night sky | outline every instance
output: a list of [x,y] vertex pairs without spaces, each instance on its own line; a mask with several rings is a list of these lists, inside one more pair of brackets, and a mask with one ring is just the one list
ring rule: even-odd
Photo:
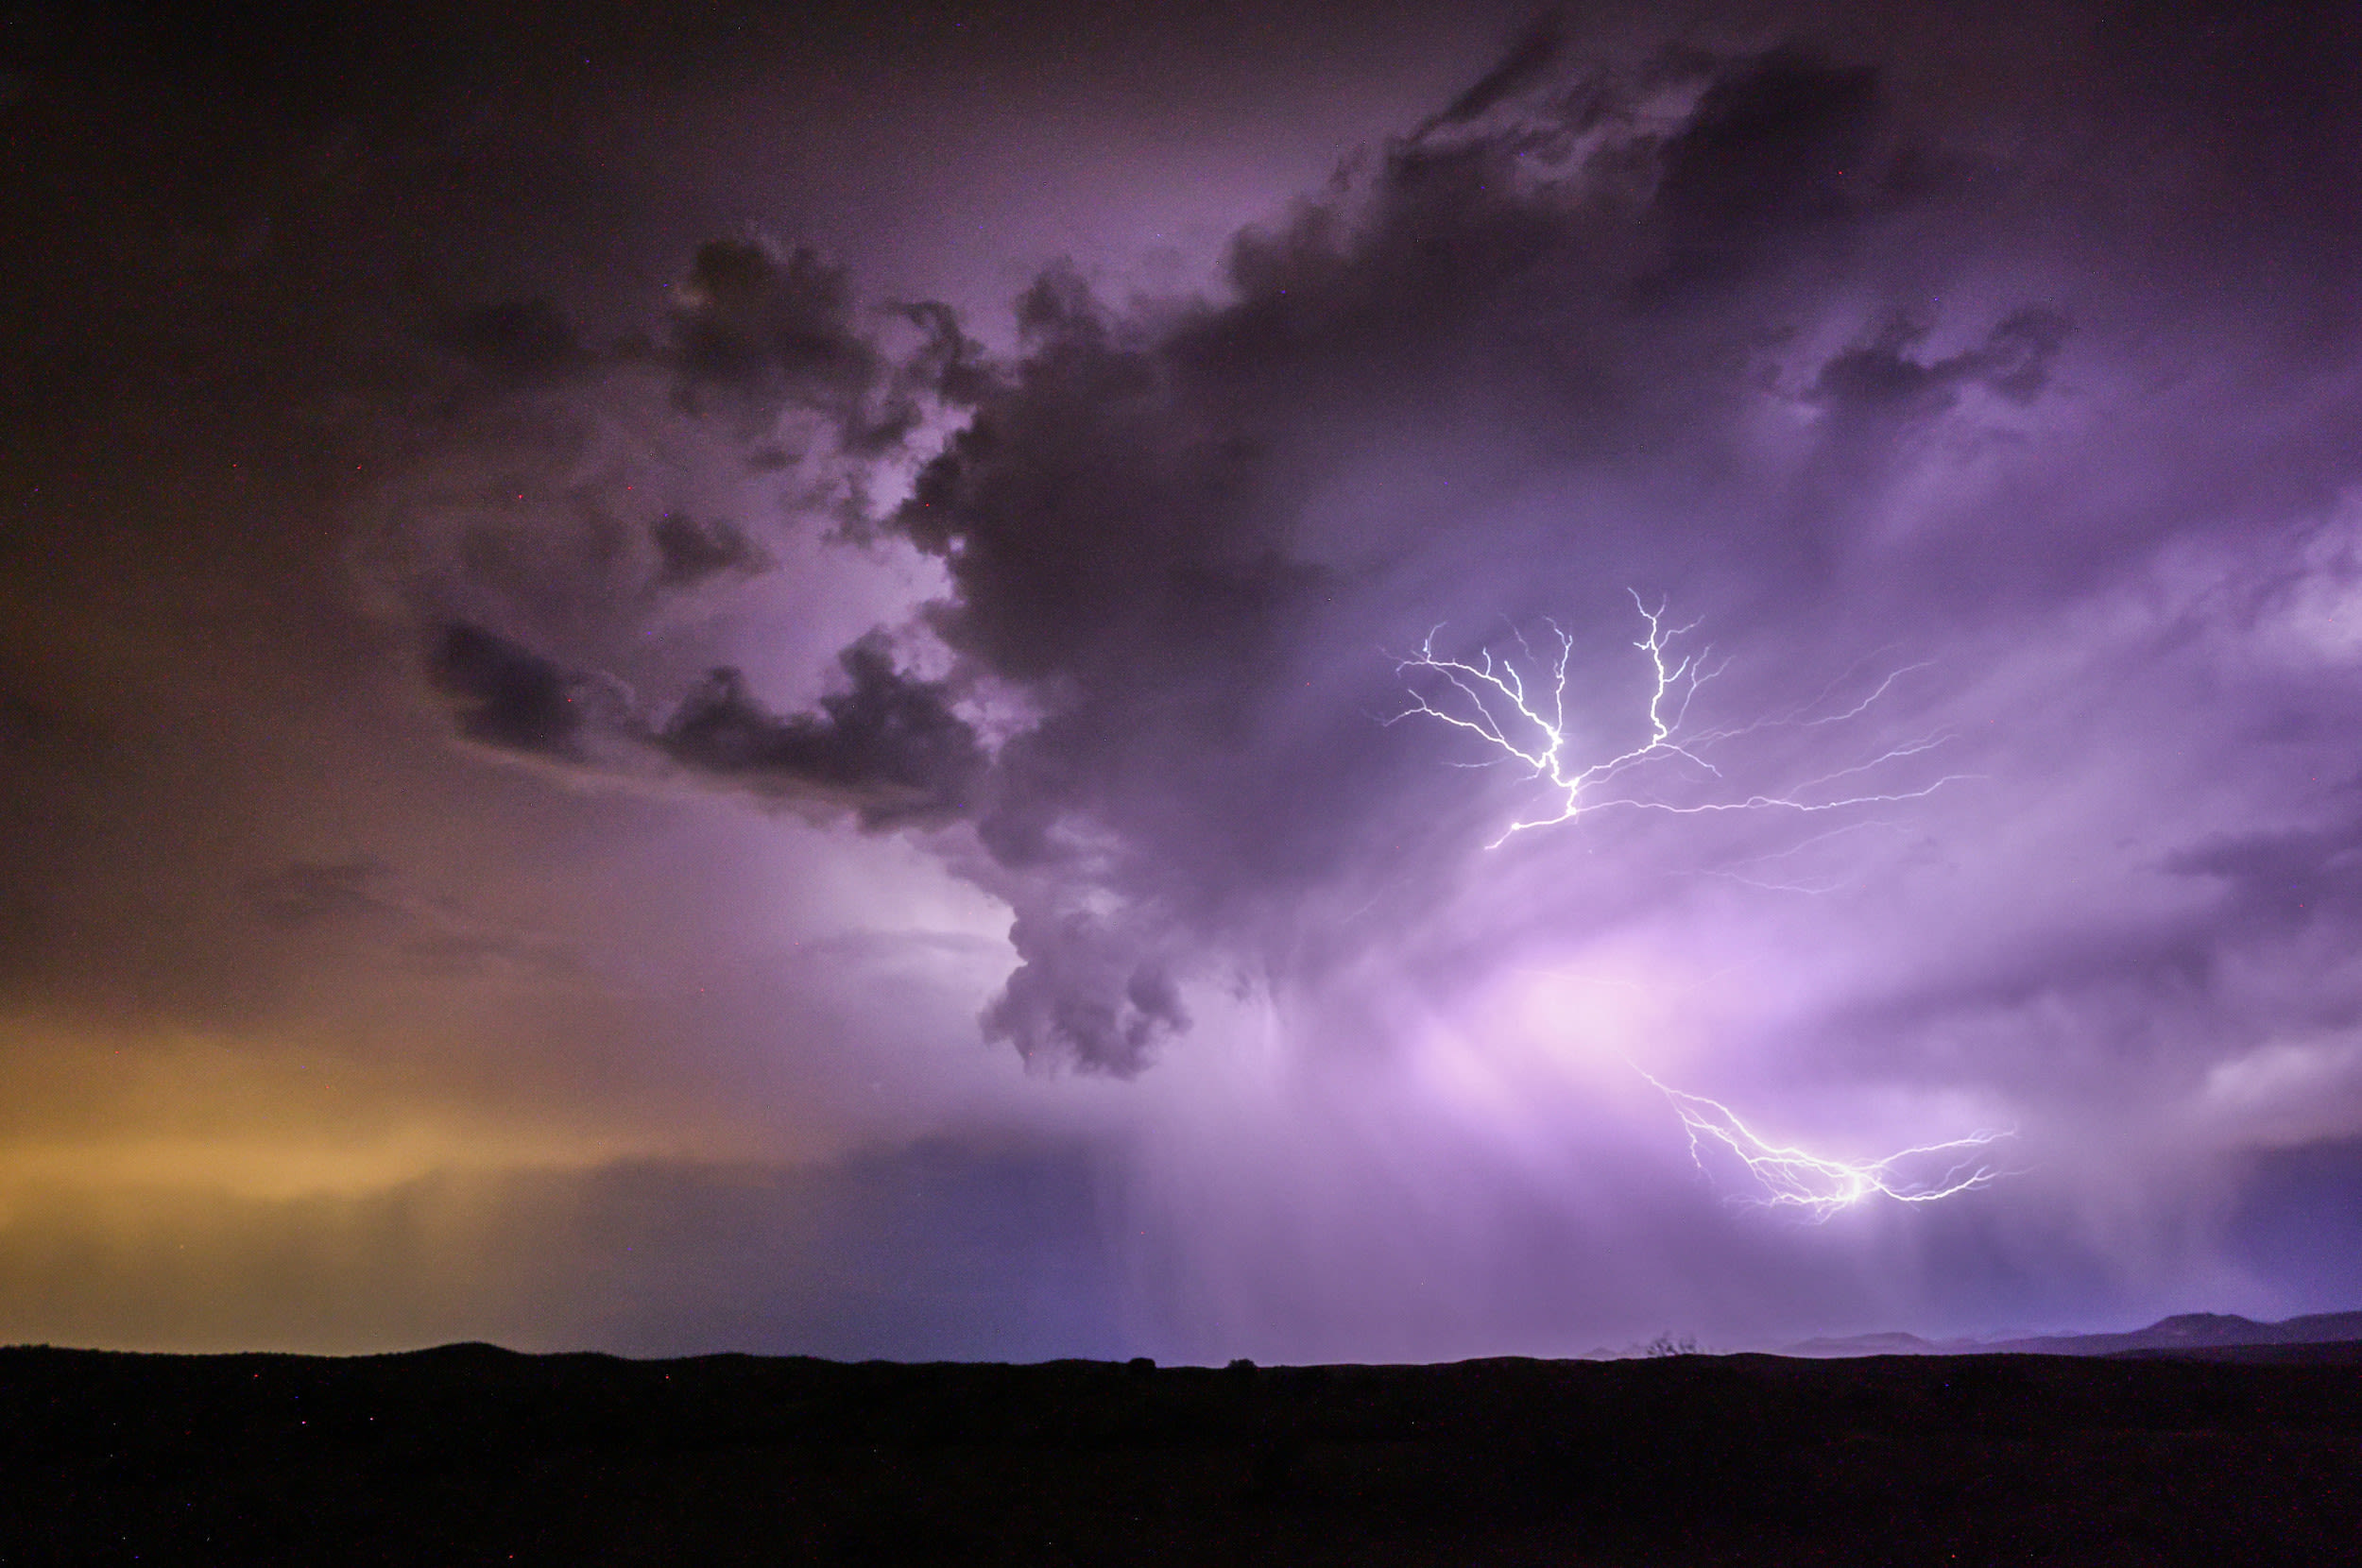
[[1730,1349],[1874,1328],[1966,1335],[2362,1307],[2362,13],[2345,5],[1587,6],[1560,16],[1493,3],[558,7],[536,21],[425,0],[256,19],[53,4],[0,17],[0,1339],[147,1349],[368,1351],[477,1338],[525,1349],[1283,1361],[1579,1354],[1672,1333]]

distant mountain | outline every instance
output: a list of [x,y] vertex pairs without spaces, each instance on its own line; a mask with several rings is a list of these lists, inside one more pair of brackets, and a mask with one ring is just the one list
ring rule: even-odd
[[2143,1329],[2124,1333],[2054,1336],[2005,1341],[1980,1347],[1989,1352],[2091,1355],[2101,1355],[2133,1352],[2170,1352],[2251,1346],[2362,1341],[2362,1311],[2305,1315],[2277,1322],[2260,1322],[2236,1315],[2196,1313],[2169,1316]]
[[2362,1310],[2301,1316],[2276,1322],[2261,1322],[2236,1315],[2196,1313],[2169,1316],[2143,1329],[2115,1333],[2054,1335],[1989,1341],[1960,1339],[1934,1341],[1906,1333],[1884,1333],[1811,1339],[1784,1348],[1779,1354],[1807,1357],[1913,1355],[2022,1354],[2078,1355],[2148,1355],[2204,1352],[2237,1348],[2362,1341]]

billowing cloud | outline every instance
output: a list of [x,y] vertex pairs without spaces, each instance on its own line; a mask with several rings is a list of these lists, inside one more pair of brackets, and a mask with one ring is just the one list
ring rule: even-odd
[[[660,724],[651,724],[613,690],[613,681],[573,672],[494,633],[461,622],[443,633],[428,659],[430,680],[457,702],[460,733],[494,750],[570,763],[600,763],[620,776],[631,776],[660,758],[693,777],[740,784],[767,798],[849,806],[872,828],[961,812],[984,765],[973,727],[954,711],[945,684],[915,679],[899,668],[883,635],[865,637],[840,655],[846,688],[819,698],[820,714],[776,715],[751,697],[741,671],[726,667],[710,670]],[[336,888],[282,889],[282,902]]]
[[767,793],[838,793],[859,803],[863,823],[873,827],[955,812],[963,808],[984,761],[973,729],[953,711],[943,684],[913,680],[897,667],[882,637],[858,641],[840,656],[847,689],[820,698],[821,716],[770,714],[749,696],[738,671],[719,668],[685,698],[662,728],[657,741],[667,755],[686,767]]
[[728,397],[771,413],[791,406],[844,416],[858,407],[883,371],[881,356],[854,322],[851,285],[846,271],[804,247],[781,255],[754,241],[715,240],[700,247],[676,294],[670,351],[685,398]]
[[551,660],[482,627],[459,622],[444,630],[428,659],[428,677],[436,688],[457,701],[459,730],[471,739],[502,749],[557,757],[576,757],[588,709],[575,704],[582,682]]
[[650,525],[650,536],[659,556],[656,580],[659,587],[682,589],[725,573],[754,574],[765,569],[769,561],[734,524],[720,519],[702,523],[681,513],[667,513]]
[[1902,323],[1890,324],[1875,339],[1836,354],[1822,366],[1811,387],[1815,397],[1840,407],[1905,412],[1948,405],[1959,384],[1975,382],[2011,401],[2028,403],[2048,384],[2049,369],[2068,333],[2068,323],[2058,311],[2028,306],[1995,324],[1983,344],[1931,362],[1911,359],[1907,350],[1924,332]]
[[[2016,304],[1973,346],[1926,360],[1907,354],[1919,332],[1895,331],[1830,355],[1786,389],[1774,379],[1781,333],[1828,330],[1829,303],[1790,278],[1799,247],[1827,247],[1924,200],[1897,172],[1914,154],[1882,117],[1874,74],[1782,54],[1760,60],[1672,57],[1575,98],[1540,80],[1547,51],[1523,45],[1480,105],[1437,120],[1452,136],[1397,143],[1364,184],[1236,245],[1226,302],[1126,311],[1106,306],[1071,272],[1050,271],[1017,304],[1026,352],[918,479],[890,526],[944,562],[954,592],[930,618],[953,652],[1027,693],[1043,717],[1003,747],[979,832],[1013,890],[1024,969],[988,1018],[1032,1054],[1059,1042],[1083,1065],[1132,1070],[1178,1014],[1137,1005],[1131,990],[1180,964],[1264,966],[1336,941],[1331,904],[1429,894],[1469,847],[1434,738],[1381,729],[1395,650],[1423,631],[1409,615],[1526,616],[1555,608],[1536,588],[1566,570],[1530,571],[1487,605],[1468,595],[1506,563],[1502,489],[1521,472],[1622,495],[1628,520],[1583,515],[1527,530],[1533,548],[1585,567],[1565,602],[1590,610],[1635,578],[1721,609],[1732,596],[1814,595],[1846,547],[1842,511],[1806,520],[1790,495],[1817,443],[1842,447],[1854,410],[1932,418],[1966,385],[2019,405],[2040,395],[2066,332],[2055,308]],[[1421,480],[1378,475],[1394,463],[1457,469],[1468,489],[1329,521],[1348,485]],[[1767,416],[1798,430],[1795,452],[1756,452]],[[1524,91],[1524,115],[1487,131],[1463,127]],[[1720,495],[1682,470],[1730,474]],[[1378,862],[1394,894],[1368,885]]]
[[[2176,27],[2065,1],[1921,20],[1886,7],[1663,18],[1635,6],[1505,27],[1488,62],[1446,8],[1335,135],[1308,81],[1349,69],[1337,48],[1272,49],[1206,99],[935,54],[941,82],[864,76],[801,37],[716,40],[689,80],[625,79],[630,51],[546,38],[547,100],[442,66],[358,110],[216,112],[210,74],[157,121],[197,130],[184,190],[78,141],[93,100],[46,67],[9,109],[55,156],[26,207],[85,212],[106,245],[28,252],[18,297],[64,302],[8,327],[41,439],[12,447],[0,798],[24,864],[6,883],[0,1018],[59,1085],[0,1133],[37,1245],[0,1241],[13,1292],[143,1202],[73,1193],[74,1171],[193,1174],[284,1211],[173,1210],[220,1257],[435,1224],[453,1171],[621,1198],[523,1207],[484,1256],[572,1224],[593,1259],[642,1202],[682,1236],[713,1215],[819,1272],[776,1208],[903,1223],[855,1188],[952,1194],[874,1285],[885,1296],[968,1269],[957,1188],[1042,1183],[1062,1197],[975,1210],[1090,1242],[978,1246],[1081,1282],[1004,1291],[998,1344],[1270,1357],[1583,1349],[1671,1329],[1734,1341],[1853,1327],[2062,1326],[2163,1310],[2327,1308],[2352,1268],[2297,1261],[2306,1236],[2343,1247],[2362,1113],[2362,910],[2353,883],[2362,684],[2352,23],[2326,7],[2214,14]],[[1788,1225],[1726,1159],[1698,1165],[1656,1081],[1778,1138],[1857,1162],[1987,1129],[2004,1175],[1956,1199]],[[1434,715],[1445,661],[1514,672],[1549,713],[1541,769]],[[782,1319],[857,1348],[860,1313],[781,1286]],[[730,1298],[727,1268],[693,1248],[692,1294]],[[1615,786],[1576,801],[1563,778],[1605,760]],[[597,1325],[545,1301],[500,1321]],[[322,1301],[394,1275],[324,1270]],[[280,1323],[258,1285],[223,1318]],[[711,1316],[752,1343],[759,1299]]]
[[[1223,299],[1110,303],[1071,268],[1053,267],[1017,300],[1018,355],[992,366],[944,307],[907,308],[925,338],[898,366],[863,327],[849,275],[808,251],[718,241],[696,253],[666,349],[692,408],[721,397],[767,441],[782,410],[825,418],[848,454],[912,435],[917,387],[957,418],[889,510],[833,514],[940,561],[948,589],[922,616],[955,662],[956,683],[915,683],[872,641],[845,651],[849,689],[804,716],[772,713],[735,671],[715,671],[644,732],[683,769],[770,793],[864,791],[864,824],[968,822],[941,850],[1012,909],[1022,966],[983,1021],[1032,1059],[1134,1073],[1188,1027],[1187,987],[1301,980],[1432,919],[1464,886],[1498,789],[1471,788],[1449,735],[1378,723],[1400,710],[1391,654],[1454,619],[1480,646],[1545,614],[1583,618],[1570,656],[1589,724],[1628,723],[1637,695],[1613,606],[1636,587],[1704,622],[1730,672],[1704,702],[1723,725],[1757,726],[1747,706],[1879,690],[1886,704],[1841,744],[1950,750],[1972,772],[2005,740],[1958,729],[1987,698],[1944,645],[1999,620],[2075,614],[2055,561],[2143,558],[2075,435],[2124,377],[2154,374],[2121,331],[2075,358],[2079,251],[2012,228],[2005,212],[2062,175],[2041,150],[2010,158],[1928,107],[1897,105],[1876,69],[1790,48],[1584,56],[1553,21],[1521,39],[1493,73],[1332,194],[1234,242]],[[435,672],[475,738],[556,757],[579,743],[575,675],[500,640],[440,652]],[[1772,827],[1635,830],[1652,865],[1711,874],[1808,853]],[[744,569],[746,537],[669,512],[653,525],[662,583]],[[1811,719],[1749,762],[1789,779],[1858,761]],[[2098,315],[2169,312],[2170,290],[2104,298]],[[1847,856],[1898,825],[1810,850],[1842,886]],[[1016,704],[986,753],[976,699],[997,690]],[[2152,544],[2215,524],[2189,511],[2143,522]],[[2062,486],[2054,521],[2032,521],[2020,499],[2030,485]],[[1983,581],[1963,586],[1952,564],[1979,537]],[[1863,660],[1926,673],[1889,693]],[[2135,416],[2134,439],[2164,455],[2173,433]],[[2052,204],[2102,201],[2097,186],[2052,186]]]

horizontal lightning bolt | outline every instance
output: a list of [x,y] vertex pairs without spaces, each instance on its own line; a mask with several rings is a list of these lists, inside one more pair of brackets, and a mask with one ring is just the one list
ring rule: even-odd
[[1757,1207],[1799,1209],[1817,1223],[1866,1200],[1880,1196],[1908,1203],[1931,1202],[1989,1185],[2007,1173],[1977,1152],[2013,1134],[2013,1131],[1979,1131],[1960,1138],[1903,1150],[1874,1161],[1851,1162],[1765,1140],[1720,1101],[1672,1088],[1635,1067],[1672,1105],[1685,1126],[1693,1161],[1703,1171],[1701,1139],[1711,1139],[1735,1154],[1763,1189]]

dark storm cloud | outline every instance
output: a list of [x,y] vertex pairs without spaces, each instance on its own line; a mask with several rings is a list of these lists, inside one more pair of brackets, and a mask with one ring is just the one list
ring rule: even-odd
[[658,586],[668,588],[686,588],[725,573],[754,575],[769,568],[769,558],[740,529],[727,520],[717,519],[702,523],[683,513],[668,513],[650,525],[650,537],[659,554]]
[[[2200,503],[2117,499],[2144,460],[2184,464],[2219,486],[2281,435],[2233,452],[2191,450],[2167,413],[2129,429],[2139,453],[2043,445],[2088,302],[2110,317],[2122,373],[2171,378],[2137,323],[2173,315],[2182,283],[2168,269],[2079,302],[2051,292],[2090,260],[2079,232],[2151,170],[2138,137],[2095,143],[2088,171],[2049,145],[1996,155],[1978,120],[2009,103],[1895,102],[1879,67],[1791,46],[1722,54],[1690,44],[1591,58],[1547,19],[1442,112],[1281,225],[1238,235],[1223,301],[1111,303],[1072,266],[1051,266],[1016,300],[1018,355],[996,365],[941,305],[864,314],[849,273],[809,249],[715,240],[695,253],[658,355],[683,401],[783,463],[803,418],[854,463],[915,437],[923,401],[966,417],[887,516],[864,510],[856,483],[835,512],[854,539],[900,538],[940,562],[951,591],[925,616],[971,681],[1017,695],[1027,713],[989,758],[949,687],[913,681],[868,643],[845,654],[849,687],[801,716],[771,712],[735,673],[717,671],[661,724],[631,720],[625,739],[693,774],[778,797],[851,800],[867,827],[971,819],[981,855],[953,863],[1012,907],[1022,964],[984,1021],[1031,1058],[1133,1072],[1189,1023],[1179,986],[1314,969],[1435,904],[1455,881],[1498,793],[1468,789],[1448,737],[1377,723],[1400,707],[1388,657],[1449,616],[1502,630],[1532,615],[1583,613],[1585,684],[1622,679],[1606,621],[1625,587],[1643,586],[1737,636],[1846,659],[1993,615],[2038,614],[2210,520]],[[439,653],[433,672],[473,738],[551,758],[582,755],[577,676],[519,644],[471,627]],[[663,587],[751,569],[751,540],[671,512],[649,526]],[[2318,458],[2283,481],[2316,501],[2346,471],[2317,437]],[[545,322],[487,320],[489,341],[557,342]],[[921,337],[897,359],[872,331],[894,315]],[[1998,488],[1976,466],[2023,448]],[[2183,962],[2208,939],[2179,929],[2165,944]],[[1556,502],[1515,501],[1540,476]],[[2031,525],[2027,495],[2058,493]]]
[[885,370],[881,353],[858,328],[853,290],[847,270],[801,246],[781,255],[754,241],[714,240],[700,247],[681,285],[671,326],[671,352],[684,397],[696,403],[723,397],[767,415],[792,406],[851,418]]
[[1439,127],[1463,124],[1476,119],[1509,97],[1532,86],[1556,64],[1566,45],[1566,19],[1554,11],[1539,16],[1513,44],[1500,61],[1419,128],[1420,136]]
[[744,784],[763,794],[840,796],[856,806],[865,827],[943,818],[963,809],[984,760],[973,729],[951,709],[949,688],[913,678],[897,669],[883,638],[871,638],[847,648],[839,657],[848,688],[820,697],[820,714],[774,715],[751,698],[738,671],[718,668],[681,703],[656,740],[672,759],[703,775]]
[[[929,399],[954,405],[973,401],[990,379],[978,344],[964,333],[955,313],[933,300],[870,308],[858,299],[849,270],[807,246],[782,250],[754,239],[710,240],[697,248],[678,284],[661,339],[629,339],[599,348],[584,342],[569,315],[548,298],[531,298],[477,304],[458,311],[428,335],[494,384],[519,389],[616,372],[650,361],[671,374],[681,407],[695,415],[727,420],[752,448],[757,466],[781,468],[800,458],[815,437],[856,458],[876,458],[899,450],[920,426]],[[920,332],[920,341],[899,357],[881,343],[879,328],[897,318]]]
[[865,498],[872,464],[894,457],[928,414],[981,396],[996,373],[949,308],[924,301],[872,308],[856,298],[847,271],[807,247],[782,250],[754,240],[715,240],[695,249],[660,333],[587,349],[561,311],[537,299],[464,311],[436,340],[477,373],[440,404],[427,459],[396,472],[352,557],[365,587],[392,619],[424,629],[423,676],[466,739],[499,751],[609,776],[667,775],[732,784],[774,801],[850,808],[868,827],[946,820],[970,801],[983,752],[945,689],[897,670],[881,638],[862,638],[838,656],[847,689],[823,697],[816,712],[780,715],[765,707],[735,668],[720,668],[690,686],[671,647],[728,602],[720,588],[812,557],[809,524],[874,542]]
[[997,382],[983,345],[967,333],[954,309],[938,301],[919,301],[900,306],[899,314],[925,335],[922,344],[906,358],[897,376],[905,391],[928,389],[954,407],[970,407],[993,390]]
[[582,679],[551,660],[498,634],[463,622],[446,628],[428,657],[428,675],[435,688],[455,700],[460,731],[471,739],[500,749],[556,758],[578,757],[587,710],[576,702]]
[[[1122,929],[1076,912],[1059,915],[1022,912],[1011,929],[1011,943],[1028,959],[984,1013],[982,1022],[987,1038],[1011,1044],[1029,1061],[1056,1065],[1070,1061],[1093,1069],[1131,1075],[1146,1067],[1160,1041],[1188,1028],[1190,1021],[1171,975],[1140,951]],[[1041,929],[1044,919],[1055,921],[1054,929]]]
[[2216,880],[2222,886],[2228,924],[2248,934],[2325,920],[2351,927],[2362,926],[2362,822],[2350,821],[2328,828],[2284,830],[2222,837],[2168,857],[2165,867],[2175,874]]
[[1924,329],[1894,322],[1872,341],[1845,350],[1822,365],[1811,389],[1814,397],[1837,407],[1864,412],[1929,412],[1948,405],[1958,386],[1972,382],[1986,386],[2011,401],[2025,403],[2039,396],[2048,383],[2051,366],[2069,333],[2069,324],[2062,312],[2040,306],[2017,309],[1994,326],[1982,346],[1932,361],[1914,360],[1908,350],[1926,334]]
[[[2111,322],[2088,363],[2166,386],[2188,371],[2145,332],[2190,308],[2173,234],[2138,233],[2105,287],[2077,278],[2095,260],[2078,226],[2109,222],[2129,180],[2182,178],[2143,138],[2092,123],[2088,167],[2051,145],[1995,157],[1972,104],[1896,103],[1879,68],[1786,46],[1751,56],[1669,48],[1615,68],[1566,58],[1545,26],[1416,136],[1387,147],[1360,185],[1235,243],[1223,303],[1111,306],[1070,269],[1051,268],[1016,303],[1024,353],[990,384],[888,526],[943,562],[954,590],[931,622],[955,654],[1032,697],[1040,720],[1004,743],[978,807],[984,883],[1014,906],[1020,966],[984,1022],[1029,1056],[1131,1073],[1189,1020],[1157,1004],[1176,977],[1271,977],[1351,951],[1360,931],[1396,931],[1448,888],[1471,847],[1470,791],[1438,741],[1374,724],[1396,704],[1381,656],[1452,612],[1503,625],[1643,583],[1748,644],[1757,665],[1819,649],[1924,646],[1980,622],[2045,615],[2143,569],[2175,537],[2226,537],[2255,455],[2193,448],[2172,410],[2141,415],[2114,452],[2076,451],[2044,427],[2101,393],[2066,371],[2087,311]],[[2050,958],[1951,977],[1994,1007],[2061,985],[2145,995],[2253,938],[2256,892],[2215,909],[2037,941]],[[2256,445],[2290,451],[2280,505],[2321,506],[2357,465],[2326,456],[2349,387],[2316,404],[2258,379]],[[1432,510],[1390,501],[1352,525],[1314,524],[1342,473],[1383,473],[1395,492],[1423,462],[1440,467]],[[1568,516],[1517,521],[1503,492],[1549,473]],[[2253,140],[2253,115],[2213,95],[2180,128]],[[2177,499],[2127,500],[2128,476],[2175,468],[2204,478]],[[1615,643],[1577,656],[1594,685]],[[2299,878],[2280,902],[2327,892]]]
[[[846,807],[869,829],[944,820],[966,810],[985,763],[974,728],[953,709],[951,687],[916,678],[899,668],[883,634],[871,634],[841,652],[844,689],[821,695],[817,713],[776,714],[756,700],[737,669],[715,668],[658,725],[636,714],[613,679],[572,671],[507,639],[465,623],[449,627],[430,654],[427,672],[434,686],[457,701],[459,728],[471,741],[524,756],[628,775],[642,760],[660,757],[692,777],[738,785],[768,799]],[[359,898],[368,867],[295,868],[258,895],[290,912],[325,900]]]
[[1670,238],[1674,268],[1678,273],[1717,278],[1744,271],[1770,240],[1812,234],[1898,197],[1894,151],[1876,145],[1880,106],[1876,70],[1863,66],[1845,67],[1786,52],[1720,73],[1699,100],[1693,116],[1665,148],[1655,197]]
[[[1335,940],[1293,908],[1314,892],[1365,903],[1380,880],[1406,900],[1466,849],[1464,818],[1444,806],[1433,744],[1373,724],[1395,698],[1383,658],[1341,665],[1334,651],[1405,638],[1385,574],[1428,550],[1381,527],[1311,555],[1301,517],[1327,464],[1372,461],[1337,436],[1410,446],[1512,420],[1482,438],[1512,463],[1591,461],[1614,475],[1635,453],[1726,465],[1746,390],[1737,358],[1764,313],[1795,305],[1759,281],[1794,263],[1794,235],[1825,232],[1908,201],[1880,172],[1901,156],[1881,133],[1874,75],[1785,54],[1720,65],[1685,55],[1696,108],[1665,138],[1549,92],[1530,114],[1599,136],[1591,164],[1639,162],[1640,189],[1581,166],[1533,174],[1533,125],[1392,148],[1366,189],[1235,246],[1230,303],[1175,310],[1109,308],[1071,271],[1052,268],[1016,304],[1028,350],[920,477],[891,527],[944,562],[955,590],[933,622],[954,652],[1036,695],[1045,716],[1004,746],[979,821],[1025,963],[985,1021],[1027,1053],[1131,1072],[1186,1016],[1158,1004],[1172,968],[1224,952],[1252,970]],[[1798,395],[1850,409],[1926,402],[1975,383],[2019,402],[2038,395],[2064,333],[2057,313],[2036,306],[2010,312],[1980,347],[1923,361],[1901,332],[1834,357]],[[1542,79],[1555,44],[1537,33],[1437,126],[1472,119]],[[1769,530],[1725,527],[1714,543],[1735,572],[1751,559],[1800,588],[1777,502]],[[1566,540],[1608,572],[1659,559],[1665,542],[1636,531]],[[1461,573],[1494,570],[1490,542],[1474,542]],[[1542,606],[1518,592],[1486,610]]]
[[[947,563],[956,592],[933,622],[954,652],[1048,698],[1042,721],[1005,743],[978,823],[984,843],[1014,879],[999,888],[1018,907],[1017,940],[1029,963],[987,1015],[987,1027],[1032,1057],[1131,1071],[1156,1038],[1185,1023],[1155,954],[1160,945],[1187,946],[1190,926],[1253,917],[1239,902],[1334,873],[1361,825],[1301,783],[1306,749],[1326,743],[1345,767],[1372,760],[1371,726],[1352,707],[1325,719],[1285,714],[1276,703],[1300,642],[1320,620],[1328,571],[1285,554],[1285,515],[1267,488],[1273,457],[1230,409],[1230,392],[1258,390],[1190,365],[1190,346],[1111,315],[1073,274],[1053,270],[1020,298],[1018,316],[1032,347],[1008,386],[984,398],[974,421],[925,470],[891,526]],[[1085,909],[1092,886],[1120,895],[1121,910]]]

